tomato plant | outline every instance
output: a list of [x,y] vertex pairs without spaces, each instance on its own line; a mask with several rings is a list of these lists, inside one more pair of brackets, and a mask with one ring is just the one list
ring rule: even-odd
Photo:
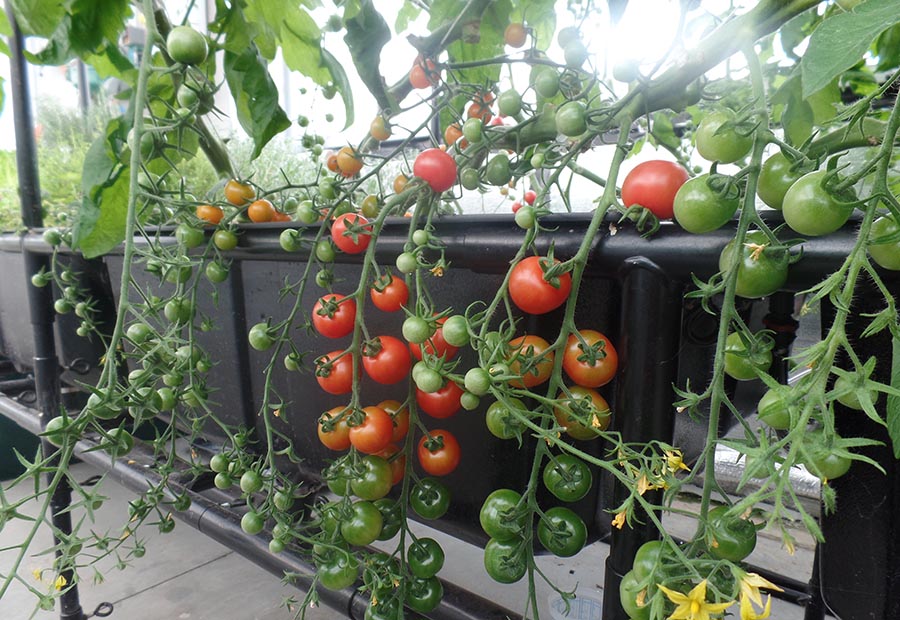
[[349,428],[349,440],[354,447],[361,452],[368,454],[375,454],[385,449],[391,441],[393,433],[393,422],[389,414],[379,407],[372,406],[363,408],[364,417],[362,423]]
[[422,152],[416,157],[413,167],[413,174],[425,181],[434,192],[441,193],[448,190],[455,184],[457,177],[457,164],[451,155],[439,149],[433,148]]
[[544,338],[534,335],[526,335],[514,339],[509,342],[509,349],[512,355],[509,365],[510,373],[516,375],[521,375],[521,379],[514,379],[510,381],[510,386],[530,388],[544,383],[549,379],[552,371],[554,358],[553,352],[549,351],[550,345]]
[[479,515],[480,524],[485,533],[493,539],[501,541],[510,541],[522,537],[526,523],[521,494],[510,489],[498,489],[490,494],[485,500],[481,508]]
[[675,196],[673,208],[674,218],[683,229],[696,234],[703,234],[720,228],[730,221],[740,205],[739,195],[722,195],[710,187],[710,177],[706,175],[701,175],[685,182],[679,189]]
[[722,163],[733,163],[746,156],[749,152],[752,145],[752,134],[744,135],[735,129],[736,115],[730,110],[726,108],[709,113],[704,117],[696,131],[696,143],[699,154],[705,159]]
[[[787,280],[790,261],[790,256],[785,248],[772,247],[772,242],[763,231],[748,231],[745,243],[740,247],[735,290],[737,295],[749,298],[758,298],[767,296],[781,289]],[[719,267],[725,275],[732,268],[735,243],[731,240],[720,254]]]
[[671,219],[674,215],[674,203],[676,194],[681,187],[689,178],[687,171],[681,166],[673,162],[661,160],[655,160],[638,164],[625,178],[622,185],[622,201],[625,207],[636,205],[642,206],[654,213],[659,219]]
[[373,285],[370,291],[370,296],[374,305],[381,310],[387,312],[394,312],[398,311],[407,303],[409,296],[409,288],[403,280],[388,274]]
[[708,512],[707,529],[707,536],[709,552],[713,557],[729,560],[733,562],[740,562],[752,552],[756,545],[757,537],[756,526],[748,520],[729,515],[729,508],[725,506],[720,506]]
[[546,487],[554,496],[563,501],[568,502],[578,501],[587,495],[593,484],[593,477],[589,468],[583,461],[569,454],[564,453],[552,457],[547,463],[543,471],[542,479]]
[[489,576],[500,584],[511,584],[517,582],[525,575],[527,568],[527,560],[523,540],[501,541],[490,539],[485,547],[484,554],[484,566]]
[[409,350],[405,344],[398,339],[391,336],[379,336],[365,343],[362,355],[363,366],[367,374],[375,381],[382,384],[395,384],[408,376],[411,366],[411,358]]
[[418,481],[412,488],[409,496],[410,506],[420,517],[431,520],[440,518],[448,511],[450,503],[450,491],[445,485],[435,478],[426,477]]
[[423,470],[434,476],[444,476],[454,471],[459,464],[461,456],[461,448],[454,435],[447,430],[431,430],[428,435],[423,435],[418,444],[418,458]]
[[560,557],[570,557],[581,551],[585,544],[587,537],[587,528],[582,519],[570,509],[565,507],[553,507],[546,511],[538,524],[537,533],[539,541],[549,551]]
[[593,388],[605,385],[613,379],[618,367],[618,355],[613,345],[606,336],[595,330],[580,330],[577,334],[573,334],[568,337],[563,358],[563,368],[568,376],[579,386]]
[[459,411],[460,405],[460,398],[463,392],[461,388],[453,381],[446,381],[443,387],[435,391],[429,393],[417,388],[416,391],[416,401],[420,409],[427,414],[432,417],[440,419],[451,417]]
[[351,356],[342,351],[334,351],[320,357],[316,361],[316,378],[321,388],[331,394],[344,394],[351,392],[353,380],[353,364]]
[[532,314],[544,314],[557,308],[565,302],[571,289],[571,276],[568,272],[547,279],[545,271],[560,261],[551,261],[535,256],[530,256],[522,260],[514,266],[510,273],[509,284],[509,291],[511,299],[522,311]]
[[345,213],[335,218],[331,225],[331,239],[335,246],[347,254],[358,254],[365,251],[371,241],[370,227],[367,220],[363,216],[353,213]]

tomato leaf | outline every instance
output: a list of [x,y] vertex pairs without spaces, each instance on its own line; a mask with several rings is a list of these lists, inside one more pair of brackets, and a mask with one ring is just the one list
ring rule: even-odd
[[65,4],[62,0],[10,0],[17,21],[23,33],[27,35],[38,35],[46,38],[51,36],[66,13]]
[[[392,109],[394,106],[387,93],[383,77],[380,72],[380,62],[382,49],[391,38],[390,29],[382,16],[375,8],[371,0],[367,0],[360,5],[360,12],[346,23],[347,33],[344,38],[350,52],[359,76],[375,99],[381,109]],[[342,95],[350,92],[349,83],[344,87],[338,87]],[[349,114],[345,128],[353,122]],[[333,64],[340,69],[340,64],[332,58]],[[352,112],[352,99],[349,108]]]
[[290,126],[290,122],[278,102],[278,91],[268,71],[267,66],[255,45],[251,44],[243,53],[239,54],[226,50],[224,60],[225,76],[236,104],[238,119],[241,125],[254,141],[254,147],[251,158],[258,157],[263,147],[276,135]]
[[[886,420],[888,433],[891,439],[895,458],[900,458],[900,396],[892,394],[888,394],[887,398],[886,413]],[[900,389],[900,339],[895,335],[892,341],[892,354],[891,377],[890,386],[896,389]]]
[[395,32],[400,33],[406,30],[410,22],[418,17],[421,13],[421,8],[409,0],[405,0],[403,6],[398,13],[394,25]]
[[859,63],[871,44],[880,34],[900,21],[896,0],[867,0],[856,7],[853,11],[833,15],[822,23],[812,34],[807,51],[803,56],[800,64],[802,72],[803,96],[805,98],[825,87],[837,76]]
[[73,230],[73,248],[80,249],[87,258],[96,257],[111,250],[124,240],[130,180],[127,167],[121,165],[116,154],[115,136],[120,133],[122,119],[112,119],[107,126],[105,134],[93,142],[85,157],[82,178],[83,201],[75,220]]

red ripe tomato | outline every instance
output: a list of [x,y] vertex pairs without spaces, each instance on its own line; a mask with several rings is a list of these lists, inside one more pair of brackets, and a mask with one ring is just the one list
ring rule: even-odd
[[522,207],[523,206],[521,202],[517,201],[516,201],[512,203],[511,208],[511,209],[513,213],[517,213]]
[[635,204],[639,204],[652,212],[660,219],[671,219],[674,214],[674,199],[678,190],[689,178],[688,172],[679,164],[663,160],[654,160],[638,164],[626,177],[622,186],[622,200],[625,207],[629,207]]
[[331,352],[320,357],[316,361],[316,378],[322,389],[331,394],[346,394],[352,390],[353,372],[352,356],[339,350]]
[[345,411],[346,407],[342,406],[338,406],[333,408],[326,412],[319,418],[318,425],[318,436],[322,444],[333,450],[339,451],[347,449],[351,446],[349,435],[349,427],[346,423],[349,416],[349,411],[334,423],[333,428],[327,432],[323,430],[323,422],[337,418]]
[[[441,326],[447,318],[441,318],[436,321],[438,326],[436,330],[428,340],[424,344],[424,351],[431,355],[447,360],[451,359],[459,348],[448,344],[444,339]],[[409,348],[418,361],[422,359],[422,349],[419,344],[414,343],[410,343]]]
[[[358,254],[364,252],[367,248],[371,240],[370,227],[366,218],[356,213],[345,213],[335,218],[331,226],[331,233],[332,239],[335,245],[344,252],[348,254]],[[350,226],[357,227],[363,226],[366,227],[364,231],[350,232]]]
[[394,384],[406,378],[409,374],[411,366],[411,358],[409,350],[401,340],[391,336],[380,336],[364,344],[362,359],[365,371],[375,382],[382,384]]
[[409,74],[409,80],[412,86],[417,89],[423,89],[435,85],[439,82],[439,75],[436,70],[434,62],[430,59],[424,60],[420,56],[417,57]]
[[517,375],[521,374],[523,378],[510,380],[510,385],[519,388],[530,388],[541,384],[549,379],[553,368],[554,352],[546,352],[550,345],[543,337],[532,335],[526,335],[514,339],[509,342],[509,347],[511,354],[509,366],[511,374]]
[[571,334],[568,338],[563,359],[563,368],[569,377],[579,386],[595,388],[605,385],[613,379],[617,370],[618,362],[617,352],[607,337],[598,331],[592,330],[578,330],[588,347],[584,346],[575,334]]
[[460,399],[464,391],[453,381],[447,381],[446,385],[434,393],[426,393],[416,388],[416,400],[420,409],[432,417],[440,419],[451,417],[459,410],[461,406]]
[[[516,306],[526,313],[535,314],[544,314],[557,308],[565,302],[571,290],[571,276],[568,272],[558,276],[556,286],[544,279],[544,272],[541,266],[545,258],[532,256],[522,260],[513,267],[509,281],[509,293]],[[554,264],[560,262],[554,259]]]
[[434,476],[444,476],[455,470],[459,463],[461,454],[460,445],[453,434],[445,430],[429,430],[430,440],[440,439],[444,445],[428,447],[429,439],[428,435],[421,437],[418,446],[418,456],[420,464],[427,473]]
[[373,304],[382,311],[389,312],[399,311],[407,302],[409,297],[409,292],[408,287],[405,281],[401,279],[388,274],[378,281],[372,288],[370,294]]
[[394,400],[384,400],[376,406],[386,411],[392,417],[394,425],[391,441],[397,443],[401,442],[405,437],[409,428],[409,410],[398,401]]
[[[377,453],[389,463],[392,475],[392,485],[398,484],[403,478],[405,473],[406,457],[402,452],[401,448],[394,443],[390,443],[386,448]],[[390,460],[396,453],[401,453],[394,460]]]
[[431,148],[420,153],[415,160],[413,167],[413,174],[426,181],[434,192],[441,193],[448,190],[456,183],[457,175],[457,164],[453,157],[447,153],[437,148]]
[[374,406],[362,408],[365,415],[363,422],[359,425],[350,427],[349,434],[350,443],[359,451],[368,454],[375,454],[385,449],[390,443],[393,430],[393,423],[391,417],[381,408]]
[[355,300],[346,298],[340,294],[328,294],[321,297],[314,305],[312,311],[312,320],[314,328],[322,335],[329,338],[340,338],[349,334],[354,330],[357,308]]
[[533,205],[536,199],[537,195],[534,190],[528,190],[524,192],[523,197],[524,201],[529,205]]

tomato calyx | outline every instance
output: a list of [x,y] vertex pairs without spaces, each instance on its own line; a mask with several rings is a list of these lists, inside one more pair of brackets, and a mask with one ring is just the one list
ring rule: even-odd
[[654,235],[660,229],[660,219],[650,209],[636,203],[628,207],[620,209],[622,216],[617,223],[621,224],[628,220],[632,222],[637,230],[641,233],[641,238],[648,238]]
[[423,443],[424,448],[433,453],[438,451],[444,448],[444,439],[443,435],[437,434],[427,434]]

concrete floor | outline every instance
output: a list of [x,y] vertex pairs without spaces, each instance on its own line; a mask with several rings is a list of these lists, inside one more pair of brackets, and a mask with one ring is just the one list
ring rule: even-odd
[[[124,570],[117,570],[110,561],[98,566],[105,578],[101,584],[90,583],[90,571],[81,576],[89,583],[81,583],[81,600],[86,613],[91,613],[99,603],[107,601],[115,606],[112,618],[128,620],[289,620],[296,615],[281,606],[282,599],[292,596],[302,599],[302,593],[290,587],[282,586],[277,578],[183,523],[178,522],[173,532],[162,536],[151,526],[138,533],[146,547],[146,555]],[[442,577],[519,613],[524,610],[527,588],[524,581],[510,586],[499,585],[489,579],[483,569],[481,549],[417,524],[417,528],[440,541],[448,555]],[[609,548],[604,543],[595,543],[570,560],[545,556],[539,559],[541,568],[562,588],[571,589],[576,586],[582,595],[602,599],[603,564]],[[750,561],[805,581],[808,577],[812,558],[812,544],[802,537],[795,556],[788,555],[777,541],[764,537]],[[96,514],[95,531],[121,531],[127,520],[127,502],[134,497],[133,493],[110,481],[103,481],[103,493],[110,498]],[[21,584],[15,583],[0,601],[0,620],[57,619],[58,613],[34,611],[36,598]],[[14,545],[25,538],[30,527],[28,522],[16,520],[6,524],[0,533],[0,549]],[[53,587],[33,580],[32,571],[49,565],[47,556],[29,555],[19,572],[35,587]],[[801,608],[774,600],[772,618],[798,620],[804,616]],[[306,617],[312,620],[335,620],[347,616],[326,608],[310,610]],[[542,603],[541,617],[546,619],[552,590],[542,582],[538,588],[538,601]],[[675,534],[689,535],[694,527],[690,522],[669,520],[668,526]],[[50,535],[45,526],[36,538],[33,551],[49,547]],[[84,480],[96,472],[83,463],[73,467],[76,480]],[[13,552],[0,551],[0,573],[8,572],[13,561]],[[24,496],[25,488],[21,486],[8,491],[10,502]]]

